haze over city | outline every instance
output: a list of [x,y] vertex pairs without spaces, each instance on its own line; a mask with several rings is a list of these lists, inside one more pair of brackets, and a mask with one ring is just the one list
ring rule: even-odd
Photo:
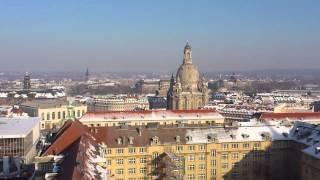
[[236,0],[232,1],[220,0],[116,0],[56,0],[52,1],[34,0],[0,0],[0,179],[15,180],[310,180],[319,179],[320,175],[320,15],[320,0]]
[[87,66],[94,72],[174,72],[181,63],[183,47],[188,39],[193,49],[193,61],[202,72],[278,69],[320,69],[320,37],[319,10],[320,2],[315,0],[297,1],[299,0],[241,1],[152,1],[33,1],[0,1],[0,71],[42,72],[73,71],[84,71]]

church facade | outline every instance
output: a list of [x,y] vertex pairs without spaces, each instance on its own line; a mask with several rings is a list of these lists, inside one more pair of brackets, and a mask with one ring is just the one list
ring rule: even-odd
[[202,107],[208,103],[209,96],[208,93],[208,83],[205,79],[200,77],[198,70],[196,66],[192,64],[192,51],[191,47],[188,42],[184,49],[184,53],[183,62],[178,69],[175,80],[173,74],[170,82],[170,87],[167,94],[167,109],[176,110],[187,110],[198,109]]

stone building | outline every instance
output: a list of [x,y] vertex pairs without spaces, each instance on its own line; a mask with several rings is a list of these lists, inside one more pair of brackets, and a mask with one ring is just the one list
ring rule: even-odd
[[207,104],[208,100],[208,83],[204,78],[200,79],[199,73],[196,66],[192,64],[192,51],[191,47],[188,42],[184,49],[184,56],[182,65],[179,68],[176,75],[176,82],[174,79],[173,74],[172,76],[169,89],[167,95],[167,103],[168,101],[167,108],[169,109],[188,110],[193,109],[197,109]]

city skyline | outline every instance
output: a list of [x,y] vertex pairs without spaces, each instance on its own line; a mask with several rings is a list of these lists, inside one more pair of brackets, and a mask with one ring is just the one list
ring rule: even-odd
[[0,37],[0,58],[1,64],[0,71],[65,71],[78,72],[88,67],[91,71],[102,72],[174,72],[181,63],[183,47],[188,39],[193,49],[193,62],[202,72],[260,70],[271,69],[320,69],[320,55],[317,50],[320,46],[320,26],[316,19],[320,14],[317,10],[318,1],[272,1],[264,2],[250,1],[242,2],[204,1],[200,3],[191,1],[173,1],[151,2],[145,1],[133,2],[73,1],[67,2],[59,1],[51,2],[29,1],[0,1],[0,18],[1,22]]

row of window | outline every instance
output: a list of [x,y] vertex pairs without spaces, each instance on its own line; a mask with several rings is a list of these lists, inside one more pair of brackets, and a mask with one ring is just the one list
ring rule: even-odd
[[[196,146],[194,145],[189,145],[188,147],[187,145],[187,150],[190,151],[196,151]],[[199,151],[205,151],[206,150],[206,146],[204,145],[199,145],[198,148]],[[183,151],[183,148],[185,147],[181,146],[176,146],[176,151]]]
[[[227,143],[222,143],[221,145],[221,149],[224,150],[228,150],[229,148],[229,144]],[[238,149],[240,144],[241,143],[232,143],[231,145],[231,149]],[[245,149],[249,149],[250,147],[250,143],[242,143],[242,148]],[[260,143],[256,142],[258,143],[253,143],[253,149],[259,149],[260,147]]]
[[[147,151],[146,147],[135,148],[131,147],[133,148],[128,148],[128,153],[133,154],[137,152],[142,153],[146,153],[146,149]],[[124,148],[117,148],[116,151],[117,154],[123,154],[124,152]],[[112,149],[107,149],[107,154],[112,154]],[[138,149],[140,150],[135,150]]]
[[[66,111],[61,111],[63,112],[57,112],[57,113],[56,115],[56,112],[53,112],[49,113],[51,112],[46,113],[46,119],[45,117],[45,113],[41,113],[41,119],[44,120],[54,120],[65,119],[66,117]],[[84,115],[85,114],[85,110],[82,110],[82,112],[79,110],[78,109],[76,114],[76,111],[74,111],[72,112],[74,117],[77,117],[78,118]],[[57,115],[57,117],[55,116]]]
[[[193,163],[192,165],[188,165],[187,168],[188,171],[193,171],[197,168],[196,167]],[[198,170],[201,170],[199,171],[204,170],[206,169],[206,165],[204,164],[199,164],[198,166]]]
[[[187,160],[190,161],[195,161],[196,157],[195,155],[191,154],[187,156]],[[207,160],[206,159],[206,155],[204,154],[199,154],[198,156],[198,160],[201,161]]]
[[[119,168],[115,170],[115,173],[118,175],[122,175],[124,174],[124,170],[123,168]],[[128,168],[128,174],[136,174],[136,168]],[[144,174],[147,172],[147,168],[145,167],[143,167],[139,169],[139,173]],[[112,174],[111,170],[108,170],[109,173]]]
[[[197,177],[193,174],[189,174],[188,176],[187,174],[187,179],[190,180],[195,180],[196,178]],[[197,179],[200,180],[206,180],[206,175],[204,174],[199,174]]]
[[[123,165],[124,163],[124,159],[120,158],[115,160],[117,165]],[[147,160],[147,158],[145,157],[141,157],[143,158],[139,158],[139,162],[142,164],[146,164]],[[136,158],[128,158],[128,163],[131,164],[135,164],[136,162]],[[108,159],[107,162],[108,165],[111,165],[112,164],[112,160]]]
[[[187,148],[188,151],[196,151],[196,145],[191,145],[187,146]],[[130,147],[132,148],[128,148],[128,153],[132,153],[131,154],[138,152],[135,147]],[[221,146],[222,150],[226,150],[229,148],[229,144],[225,143],[224,142]],[[242,143],[243,149],[250,149],[250,143]],[[260,143],[254,143],[253,145],[253,149],[257,151],[260,147]],[[183,151],[184,150],[184,146],[180,145],[181,146],[176,146],[176,151],[179,152]],[[232,143],[231,146],[232,149],[238,149],[239,147],[239,143]],[[199,145],[198,148],[199,151],[204,151],[206,150],[206,146],[204,145]],[[124,149],[122,148],[120,148],[115,150],[117,154],[122,154],[124,153]],[[144,147],[140,147],[139,150],[140,153],[144,153],[146,152],[146,148]],[[211,156],[216,156],[216,150],[211,150]],[[111,149],[108,149],[107,154],[112,154]]]

